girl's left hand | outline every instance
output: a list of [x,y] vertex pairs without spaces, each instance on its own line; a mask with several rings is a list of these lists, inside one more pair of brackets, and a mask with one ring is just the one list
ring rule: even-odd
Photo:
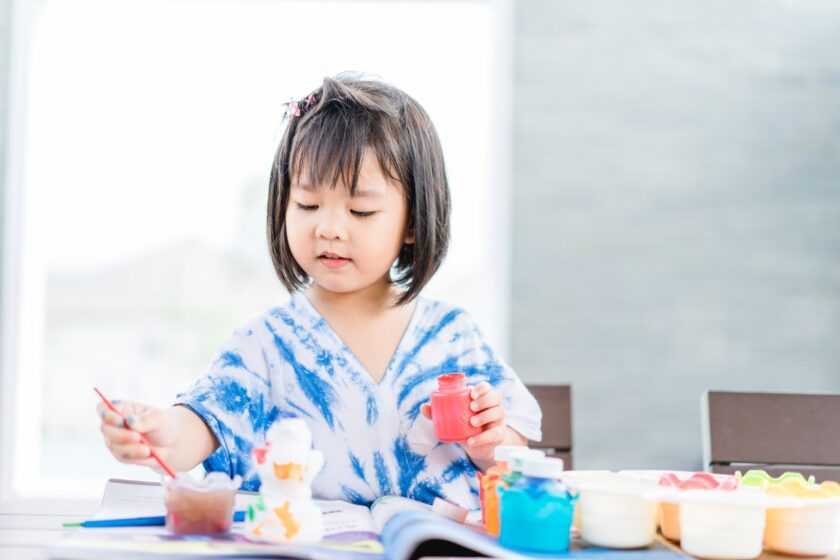
[[[486,382],[481,382],[472,388],[470,409],[474,412],[470,421],[473,426],[482,427],[482,433],[469,438],[461,444],[466,452],[474,462],[493,461],[495,447],[504,443],[508,433],[508,429],[505,423],[505,414],[502,404],[502,394]],[[421,407],[421,413],[428,419],[432,418],[431,405],[425,402]]]

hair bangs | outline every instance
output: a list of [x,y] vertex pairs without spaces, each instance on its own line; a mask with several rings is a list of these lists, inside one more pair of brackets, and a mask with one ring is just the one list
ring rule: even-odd
[[326,105],[304,119],[300,126],[291,149],[290,174],[295,184],[304,184],[315,188],[326,185],[333,189],[340,183],[349,188],[351,196],[355,196],[364,158],[368,149],[372,151],[383,174],[386,178],[405,186],[408,179],[404,171],[406,166],[401,163],[402,158],[396,149],[399,144],[395,135],[400,132],[378,116],[358,112],[354,115],[346,106],[333,109]]

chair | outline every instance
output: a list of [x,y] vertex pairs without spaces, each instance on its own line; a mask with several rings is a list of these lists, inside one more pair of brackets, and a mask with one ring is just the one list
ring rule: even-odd
[[542,441],[533,443],[531,447],[544,450],[548,456],[558,457],[564,460],[564,470],[572,470],[572,425],[571,402],[571,389],[569,385],[540,385],[530,384],[526,386],[536,399],[542,410]]
[[817,481],[840,479],[840,394],[801,394],[707,391],[701,399],[701,406],[703,433],[703,459],[705,468],[715,473],[733,473],[737,470],[744,472],[752,468],[762,469],[775,476],[789,470],[799,471],[806,475],[814,475]]

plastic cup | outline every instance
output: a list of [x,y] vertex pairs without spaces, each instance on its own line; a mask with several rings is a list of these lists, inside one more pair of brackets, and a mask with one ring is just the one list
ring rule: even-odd
[[164,499],[167,511],[165,522],[167,530],[175,534],[184,535],[214,535],[228,532],[232,526],[234,505],[236,492],[242,481],[238,475],[232,480],[221,472],[212,472],[199,482],[193,479],[186,473],[179,473],[176,479],[166,477],[163,482],[164,490]]

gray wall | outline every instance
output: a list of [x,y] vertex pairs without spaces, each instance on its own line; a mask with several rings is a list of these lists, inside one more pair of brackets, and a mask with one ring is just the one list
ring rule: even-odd
[[575,456],[577,468],[698,468],[701,460],[699,397],[708,388],[801,391],[840,391],[840,2],[604,1],[519,0],[516,5],[512,334],[513,365],[525,380],[573,384]]

